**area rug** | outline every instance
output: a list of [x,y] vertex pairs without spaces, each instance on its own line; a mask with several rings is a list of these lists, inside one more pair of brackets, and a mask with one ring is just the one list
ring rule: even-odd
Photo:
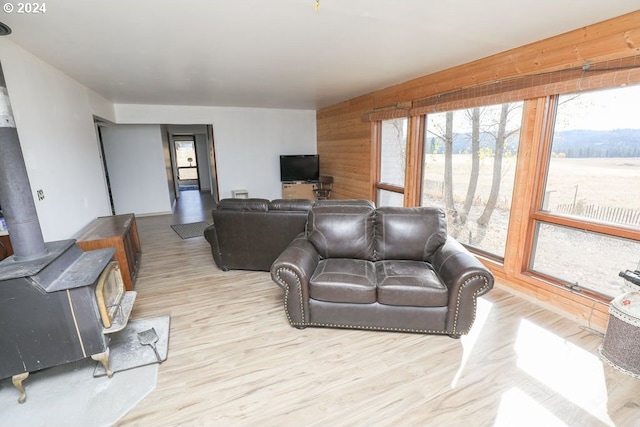
[[199,187],[196,185],[180,185],[179,187],[179,191],[188,191],[199,190]]
[[17,403],[19,392],[14,388],[9,377],[0,381],[0,425],[38,427],[75,427],[112,426],[135,406],[156,387],[158,363],[116,373],[110,378],[106,377],[94,378],[95,361],[88,358],[80,361],[59,366],[32,373],[24,382],[28,400],[22,404]]
[[171,228],[183,239],[187,239],[195,237],[202,237],[204,233],[204,230],[210,225],[206,222],[202,221],[193,223],[179,224],[171,225]]

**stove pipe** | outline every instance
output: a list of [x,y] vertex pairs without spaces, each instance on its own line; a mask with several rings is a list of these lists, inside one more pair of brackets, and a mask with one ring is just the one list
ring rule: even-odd
[[0,203],[9,231],[9,235],[14,252],[13,259],[18,262],[29,261],[41,258],[47,255],[47,251],[44,241],[31,189],[12,111],[3,71],[0,63]]

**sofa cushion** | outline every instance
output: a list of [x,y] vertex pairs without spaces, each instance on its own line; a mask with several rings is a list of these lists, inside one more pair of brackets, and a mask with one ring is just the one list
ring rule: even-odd
[[400,306],[442,307],[448,305],[448,289],[441,281],[429,263],[418,261],[410,261],[393,260],[375,262],[378,291],[378,302],[382,304]]
[[376,216],[375,237],[376,259],[383,260],[408,260],[427,261],[436,250],[446,242],[447,232],[444,210],[436,207],[418,207],[412,208],[382,207],[377,209]]
[[319,200],[314,203],[314,206],[342,206],[346,205],[355,206],[353,205],[360,206],[366,206],[370,207],[375,208],[375,206],[373,202],[369,200],[365,199],[329,199],[325,200]]
[[314,207],[309,211],[306,228],[306,236],[323,258],[347,258],[373,260],[374,254],[374,225],[375,209],[369,205],[319,205]]
[[268,203],[268,210],[289,211],[308,211],[312,207],[313,201],[306,199],[275,199]]
[[257,198],[242,199],[238,198],[226,198],[219,201],[216,208],[218,210],[227,210],[250,211],[267,211],[268,209],[269,200],[265,199]]
[[373,263],[365,260],[333,258],[320,261],[309,282],[309,295],[312,299],[330,302],[349,303],[372,303],[376,301],[375,267]]

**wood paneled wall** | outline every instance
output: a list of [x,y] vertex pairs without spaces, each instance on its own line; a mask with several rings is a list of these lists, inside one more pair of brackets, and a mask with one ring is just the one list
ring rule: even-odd
[[362,103],[346,102],[333,107],[326,108],[317,113],[317,127],[318,151],[321,161],[320,168],[322,174],[334,176],[334,180],[332,194],[332,198],[342,199],[361,198],[370,199],[371,189],[370,169],[372,164],[371,151],[371,133],[372,127],[371,123],[362,120],[362,113],[373,106],[364,99]]
[[[594,63],[640,55],[640,10],[628,14],[466,64],[428,75],[371,93],[317,111],[317,134],[318,152],[321,157],[321,173],[334,176],[334,189],[331,198],[373,198],[372,160],[374,134],[372,123],[363,120],[363,116],[374,108],[422,98],[507,78],[554,71],[583,66],[587,61]],[[532,278],[522,273],[523,246],[519,242],[526,236],[512,234],[507,238],[518,250],[518,260],[505,259],[505,266],[486,262],[501,282],[522,295],[542,302],[550,308],[558,310],[599,330],[605,330],[608,317],[608,305],[567,291],[556,286]],[[530,119],[525,132],[529,142],[521,153],[528,153],[532,162],[534,141],[539,135],[533,127],[543,103],[539,103],[529,111]],[[514,208],[521,213],[521,225],[514,227],[515,233],[526,231],[527,205],[521,199],[529,199],[524,193],[515,196],[521,202]],[[532,168],[519,163],[528,159],[526,155],[518,161],[521,174],[530,174]],[[521,191],[531,190],[531,182],[523,176]]]

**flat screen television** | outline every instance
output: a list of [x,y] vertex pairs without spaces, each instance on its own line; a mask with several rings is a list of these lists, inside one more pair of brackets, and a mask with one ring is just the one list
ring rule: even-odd
[[280,165],[281,181],[283,182],[300,181],[319,181],[319,155],[280,155]]

